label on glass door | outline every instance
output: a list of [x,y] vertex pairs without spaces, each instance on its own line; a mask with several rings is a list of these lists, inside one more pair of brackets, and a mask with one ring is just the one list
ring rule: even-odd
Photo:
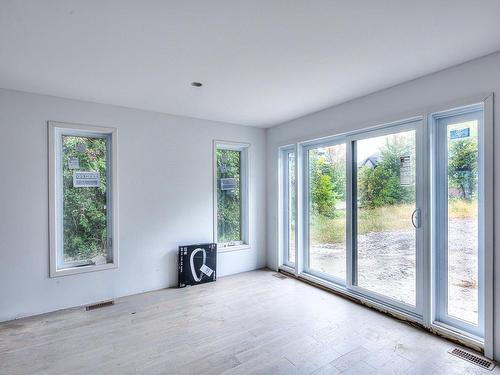
[[78,157],[69,157],[68,160],[68,168],[71,169],[79,169],[80,167],[79,161]]
[[400,185],[403,186],[411,186],[412,184],[412,174],[411,157],[409,156],[400,156]]

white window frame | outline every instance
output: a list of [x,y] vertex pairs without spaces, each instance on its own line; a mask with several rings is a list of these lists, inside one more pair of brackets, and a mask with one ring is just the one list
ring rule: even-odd
[[[346,152],[346,204],[348,206],[349,192],[348,194],[349,187],[347,177],[347,171],[350,164],[348,160],[349,155],[347,137],[341,136],[339,137],[330,137],[325,140],[308,142],[301,144],[302,154],[303,186],[302,190],[303,216],[302,214],[303,231],[302,266],[303,272],[319,278],[324,279],[337,285],[344,287],[346,286],[346,281],[334,276],[310,268],[310,204],[309,200],[310,196],[310,191],[309,151],[314,149],[335,146],[345,144]],[[349,211],[346,206],[346,278],[349,278],[349,257],[348,252],[349,233],[348,229]]]
[[[103,127],[48,121],[49,170],[49,236],[50,260],[49,269],[51,278],[56,277],[83,273],[117,268],[119,259],[118,228],[117,154],[117,128]],[[107,136],[110,141],[108,145],[108,166],[107,171],[110,188],[108,196],[108,237],[111,243],[112,262],[101,265],[77,265],[66,267],[60,267],[63,254],[62,242],[62,196],[61,139],[62,135],[100,137]]]
[[[348,228],[348,258],[353,262],[347,272],[348,276],[347,287],[354,292],[392,307],[422,321],[424,308],[424,266],[425,261],[424,248],[424,235],[426,212],[423,202],[424,198],[425,175],[423,161],[426,150],[424,145],[423,118],[418,117],[389,124],[378,129],[360,132],[348,138],[348,144],[353,144],[349,148],[351,155],[349,159],[347,185],[350,192],[348,205],[350,209]],[[415,229],[416,244],[415,265],[415,305],[410,305],[362,287],[357,285],[357,253],[356,249],[357,243],[356,223],[357,209],[356,203],[357,199],[357,162],[355,153],[358,141],[369,138],[396,134],[411,130],[415,131],[416,173],[415,190],[415,210],[417,214],[417,225]]]
[[[354,296],[363,298],[389,309],[393,309],[420,322],[423,322],[423,311],[425,307],[425,301],[423,296],[424,282],[424,266],[426,259],[423,249],[423,244],[425,240],[423,229],[426,224],[424,220],[418,220],[421,224],[416,233],[417,238],[416,257],[416,305],[412,306],[357,286],[355,281],[356,263],[355,245],[356,241],[355,230],[356,211],[355,206],[356,197],[355,170],[357,164],[354,155],[356,141],[368,138],[380,136],[411,130],[415,130],[417,157],[416,208],[420,210],[420,216],[425,218],[427,213],[423,203],[423,192],[426,180],[424,167],[426,150],[424,143],[425,135],[422,115],[410,118],[388,123],[349,133],[299,143],[301,159],[302,180],[296,184],[302,186],[301,193],[302,212],[297,215],[302,218],[301,222],[302,244],[301,271],[304,276],[326,281],[335,289]],[[346,261],[346,281],[342,280],[334,276],[311,270],[308,263],[309,255],[309,174],[308,151],[316,148],[337,145],[342,143],[346,145]]]
[[[486,235],[485,231],[486,215],[485,199],[486,193],[486,184],[485,165],[487,161],[485,153],[486,143],[485,133],[486,129],[485,114],[485,103],[471,105],[431,114],[431,122],[433,130],[433,187],[433,220],[435,224],[432,247],[435,265],[434,306],[434,324],[471,336],[477,341],[481,341],[485,334],[485,271]],[[478,191],[479,195],[478,206],[478,297],[478,322],[477,326],[461,320],[448,314],[447,310],[448,302],[448,251],[447,228],[448,221],[447,160],[448,156],[445,144],[448,121],[452,123],[476,119],[478,111],[483,113],[478,122]]]
[[[218,252],[225,252],[249,249],[251,246],[249,228],[249,174],[250,170],[249,153],[250,144],[238,142],[219,140],[213,140],[213,200],[213,242],[217,244]],[[241,240],[233,243],[218,243],[218,223],[217,219],[218,215],[217,176],[217,149],[231,150],[240,152],[240,193],[241,215],[240,219],[241,231]]]
[[[280,169],[281,173],[280,182],[280,197],[281,195],[280,204],[281,204],[280,211],[282,213],[280,218],[281,222],[280,227],[280,244],[282,260],[281,263],[292,270],[295,270],[295,263],[289,259],[289,248],[290,244],[289,229],[289,222],[290,218],[289,211],[289,201],[291,192],[289,188],[289,155],[294,153],[295,163],[294,173],[296,176],[297,166],[297,159],[296,148],[293,146],[287,146],[280,148]],[[297,231],[297,215],[295,217],[296,228],[295,235],[295,260],[297,256]],[[295,189],[294,193],[297,194],[297,179],[295,179]],[[294,211],[297,213],[297,209]]]

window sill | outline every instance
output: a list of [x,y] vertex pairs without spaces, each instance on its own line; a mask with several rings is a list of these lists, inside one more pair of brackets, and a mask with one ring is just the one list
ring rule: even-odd
[[239,245],[223,247],[217,249],[218,253],[223,253],[236,251],[252,249],[250,248],[252,247],[248,244],[241,244],[243,245]]
[[292,274],[292,275],[296,275],[295,268],[295,267],[290,266],[286,264],[284,264],[280,266],[279,269]]
[[454,327],[450,326],[445,323],[439,321],[435,321],[430,326],[431,330],[440,335],[450,339],[457,340],[465,346],[470,347],[480,352],[484,350],[484,340],[480,337],[474,335],[467,332]]
[[61,269],[51,270],[50,275],[51,278],[78,274],[92,272],[118,268],[118,264],[114,263],[108,263],[110,264],[96,265],[92,265],[76,267],[65,268]]
[[314,275],[302,273],[295,277],[305,281],[327,289],[335,293],[346,297],[351,300],[353,300],[358,303],[375,309],[382,312],[396,317],[401,320],[408,320],[423,325],[424,323],[422,317],[386,304],[372,299],[351,291],[344,286],[335,284],[334,282],[322,279]]

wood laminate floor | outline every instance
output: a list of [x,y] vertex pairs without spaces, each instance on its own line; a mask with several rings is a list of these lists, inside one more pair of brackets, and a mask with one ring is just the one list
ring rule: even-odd
[[436,336],[412,327],[377,312],[293,279],[281,279],[274,277],[272,271],[260,270],[219,279],[216,283],[181,289],[167,289],[118,299],[114,306],[87,312],[81,308],[62,311],[0,324],[0,374],[46,375],[135,374],[398,374],[500,374],[498,366],[492,373],[446,353],[454,344]]

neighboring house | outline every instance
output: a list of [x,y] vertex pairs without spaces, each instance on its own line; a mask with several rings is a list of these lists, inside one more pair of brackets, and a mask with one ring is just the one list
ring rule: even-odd
[[364,166],[366,166],[370,168],[375,168],[378,164],[380,162],[380,158],[381,158],[379,153],[376,153],[371,155],[364,160],[362,162],[358,163],[358,168],[360,168]]

